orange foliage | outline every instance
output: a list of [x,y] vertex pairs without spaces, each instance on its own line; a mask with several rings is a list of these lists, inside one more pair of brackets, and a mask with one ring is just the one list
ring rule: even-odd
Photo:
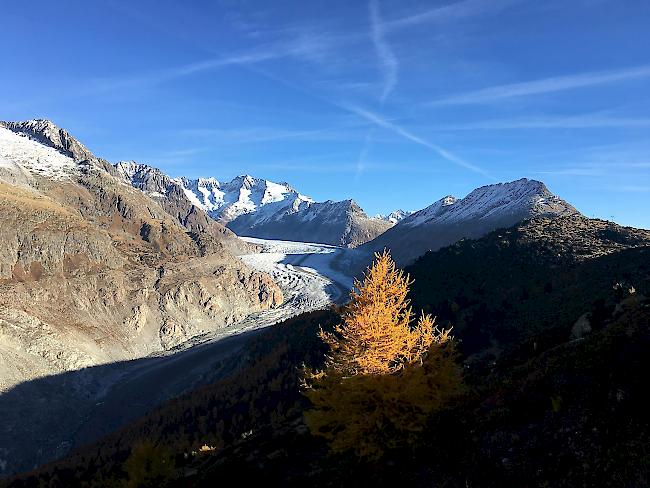
[[429,315],[422,315],[416,327],[411,326],[413,315],[407,297],[410,284],[409,277],[396,267],[388,252],[384,250],[383,254],[375,254],[376,259],[372,267],[367,270],[363,282],[355,281],[355,288],[351,294],[351,300],[344,314],[344,323],[335,327],[334,334],[321,331],[320,336],[330,347],[332,352],[328,359],[327,367],[346,376],[362,374],[381,374],[394,373],[407,365],[421,360],[433,343],[441,344],[449,340],[449,331],[441,331],[434,327],[434,319]]
[[336,326],[332,334],[320,330],[320,336],[330,347],[325,370],[308,374],[305,383],[305,393],[314,406],[304,415],[312,433],[327,439],[333,452],[353,451],[361,457],[376,459],[382,456],[387,449],[414,444],[427,423],[427,418],[460,389],[461,379],[449,331],[437,329],[431,316],[423,315],[416,325],[412,326],[412,313],[407,296],[410,284],[408,276],[396,268],[389,253],[376,254],[376,260],[366,273],[363,282],[355,282],[355,289],[343,315],[343,324]]

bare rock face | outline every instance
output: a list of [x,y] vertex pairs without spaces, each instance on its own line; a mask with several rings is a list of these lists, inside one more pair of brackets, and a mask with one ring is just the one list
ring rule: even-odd
[[205,211],[190,200],[181,181],[171,178],[158,169],[153,167],[132,162],[121,162],[111,167],[124,182],[142,191],[155,201],[180,224],[191,232],[195,239],[201,239],[200,245],[205,249],[214,250],[216,245],[221,246],[236,254],[254,251],[255,246],[238,239],[235,233],[209,216]]
[[172,347],[198,334],[214,331],[239,321],[250,313],[278,306],[283,300],[281,291],[268,275],[251,270],[230,252],[220,237],[238,240],[207,226],[193,225],[191,232],[157,202],[139,190],[127,185],[65,132],[45,120],[26,123],[4,123],[0,130],[0,391],[27,379],[97,364],[135,358]]

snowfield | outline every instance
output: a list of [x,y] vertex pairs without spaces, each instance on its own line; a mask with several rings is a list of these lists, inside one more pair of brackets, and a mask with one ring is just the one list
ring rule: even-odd
[[56,180],[65,179],[79,171],[76,162],[71,158],[62,154],[55,149],[35,141],[24,135],[19,135],[8,129],[0,126],[0,167],[14,168],[18,166],[23,167],[33,174]]

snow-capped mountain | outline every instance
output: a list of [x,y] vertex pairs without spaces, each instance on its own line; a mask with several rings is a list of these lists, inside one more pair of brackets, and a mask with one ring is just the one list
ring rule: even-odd
[[184,227],[194,234],[198,231],[214,236],[237,252],[233,232],[245,236],[301,241],[311,241],[353,247],[368,243],[363,249],[378,250],[389,247],[398,261],[403,264],[431,249],[435,249],[466,237],[479,237],[495,228],[512,225],[523,219],[538,215],[561,215],[577,212],[574,208],[549,192],[542,182],[524,179],[509,183],[485,186],[475,190],[461,200],[449,195],[424,209],[413,213],[397,210],[386,216],[369,217],[353,200],[317,202],[288,185],[242,175],[225,182],[212,178],[172,178],[154,167],[134,162],[121,162],[113,165],[95,156],[69,133],[46,120],[39,119],[23,122],[0,122],[0,165],[16,181],[26,178],[28,174],[44,176],[51,180],[75,178],[90,164],[120,178],[124,183],[139,189],[155,200]]
[[459,200],[452,196],[447,196],[428,207],[411,215],[402,221],[403,225],[411,227],[434,222],[452,224],[474,219],[486,221],[495,218],[500,218],[510,215],[517,215],[524,214],[529,217],[545,214],[563,214],[570,208],[572,213],[576,212],[574,208],[550,192],[543,183],[535,180],[521,179],[520,180],[481,187],[473,191],[464,198]]
[[26,134],[15,132],[0,124],[0,165],[6,173],[11,172],[14,178],[28,178],[33,174],[57,180],[68,178],[78,172],[78,166],[74,159],[67,155],[63,154],[54,148],[35,141]]
[[205,211],[214,219],[225,224],[232,221],[245,214],[255,213],[258,220],[265,220],[282,211],[298,211],[308,207],[314,200],[299,193],[285,183],[280,184],[246,175],[238,176],[228,182],[220,182],[214,178],[206,178],[190,179],[185,177],[171,178],[158,169],[145,164],[133,162],[119,162],[115,166],[119,173],[134,186],[155,197],[169,196],[170,191],[175,187],[180,188],[189,202]]
[[386,248],[390,249],[395,260],[400,264],[407,264],[419,256],[430,250],[436,250],[464,238],[478,238],[497,228],[508,227],[528,218],[544,216],[565,216],[579,213],[575,208],[560,198],[552,194],[541,181],[524,179],[480,187],[461,199],[448,195],[429,206],[406,217],[399,222],[395,226],[361,248],[368,251],[378,251]]
[[245,214],[255,213],[257,221],[264,221],[282,211],[295,212],[305,209],[314,201],[310,198],[301,194],[285,183],[276,183],[263,179],[254,178],[249,175],[241,175],[228,182],[221,183],[214,178],[201,178],[193,180],[186,178],[180,179],[190,200],[205,210],[214,218],[224,223],[230,222]]
[[356,247],[376,237],[394,224],[382,220],[369,217],[354,200],[346,200],[337,202],[329,200],[325,202],[310,202],[309,205],[296,211],[292,209],[286,209],[260,219],[256,213],[245,214],[230,222],[227,226],[240,235],[259,237],[263,238],[315,242],[351,247]]
[[386,215],[379,214],[374,217],[379,219],[395,224],[399,222],[413,213],[414,212],[398,209]]
[[8,122],[0,121],[0,127],[4,127],[16,134],[20,134],[27,137],[43,146],[45,146],[55,149],[58,153],[78,161],[92,159],[96,159],[94,155],[82,144],[65,130],[60,128],[50,121],[43,119],[34,119],[21,122]]
[[368,217],[353,200],[339,202],[329,201],[320,203],[298,192],[286,183],[277,183],[247,175],[238,176],[225,183],[213,178],[171,178],[152,166],[131,162],[120,162],[115,165],[116,169],[131,185],[144,191],[154,198],[160,200],[164,207],[174,207],[178,199],[190,202],[204,211],[215,220],[222,223],[239,235],[263,238],[315,242],[351,247],[355,247],[372,239],[392,226],[391,222]]

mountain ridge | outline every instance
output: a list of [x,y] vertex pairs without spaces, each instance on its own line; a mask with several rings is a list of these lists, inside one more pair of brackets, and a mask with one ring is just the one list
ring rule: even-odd
[[7,121],[0,121],[0,127],[4,127],[14,132],[24,134],[35,140],[55,149],[77,161],[82,160],[96,159],[94,155],[79,141],[64,129],[59,127],[51,121],[47,119],[32,119],[30,120],[17,122]]
[[[369,217],[354,200],[315,202],[312,198],[302,194],[286,183],[278,183],[248,175],[240,175],[225,183],[213,177],[191,179],[186,177],[172,178],[152,166],[134,162],[118,162],[115,166],[127,181],[157,198],[169,198],[168,189],[170,182],[180,187],[185,196],[190,202],[239,235],[252,237],[322,243],[346,247],[355,247],[377,236],[391,226],[392,222]],[[151,184],[152,179],[165,181],[157,181]]]
[[483,186],[474,190],[462,199],[448,195],[425,208],[414,212],[397,210],[385,216],[369,217],[354,200],[316,202],[284,182],[278,183],[244,174],[224,182],[212,177],[189,178],[183,177],[173,178],[153,166],[132,161],[111,164],[96,157],[66,131],[43,118],[22,122],[5,122],[1,124],[72,157],[76,161],[92,161],[110,173],[119,176],[128,184],[146,192],[191,232],[206,230],[218,239],[223,236],[233,252],[246,252],[251,249],[235,238],[235,234],[252,237],[286,240],[318,242],[345,247],[358,247],[369,255],[384,248],[390,249],[399,264],[406,264],[428,250],[434,250],[463,238],[475,238],[495,229],[538,215],[566,215],[578,212],[571,205],[552,194],[542,182],[524,178],[510,182]]
[[478,238],[497,228],[508,227],[529,218],[546,216],[553,217],[580,214],[574,207],[549,191],[545,184],[539,181],[523,178],[509,182],[487,185],[477,188],[461,199],[448,195],[421,210],[413,213],[398,222],[395,226],[373,240],[360,247],[362,251],[369,253],[381,251],[385,248],[389,249],[398,264],[408,264],[427,251],[434,251],[464,238]]

